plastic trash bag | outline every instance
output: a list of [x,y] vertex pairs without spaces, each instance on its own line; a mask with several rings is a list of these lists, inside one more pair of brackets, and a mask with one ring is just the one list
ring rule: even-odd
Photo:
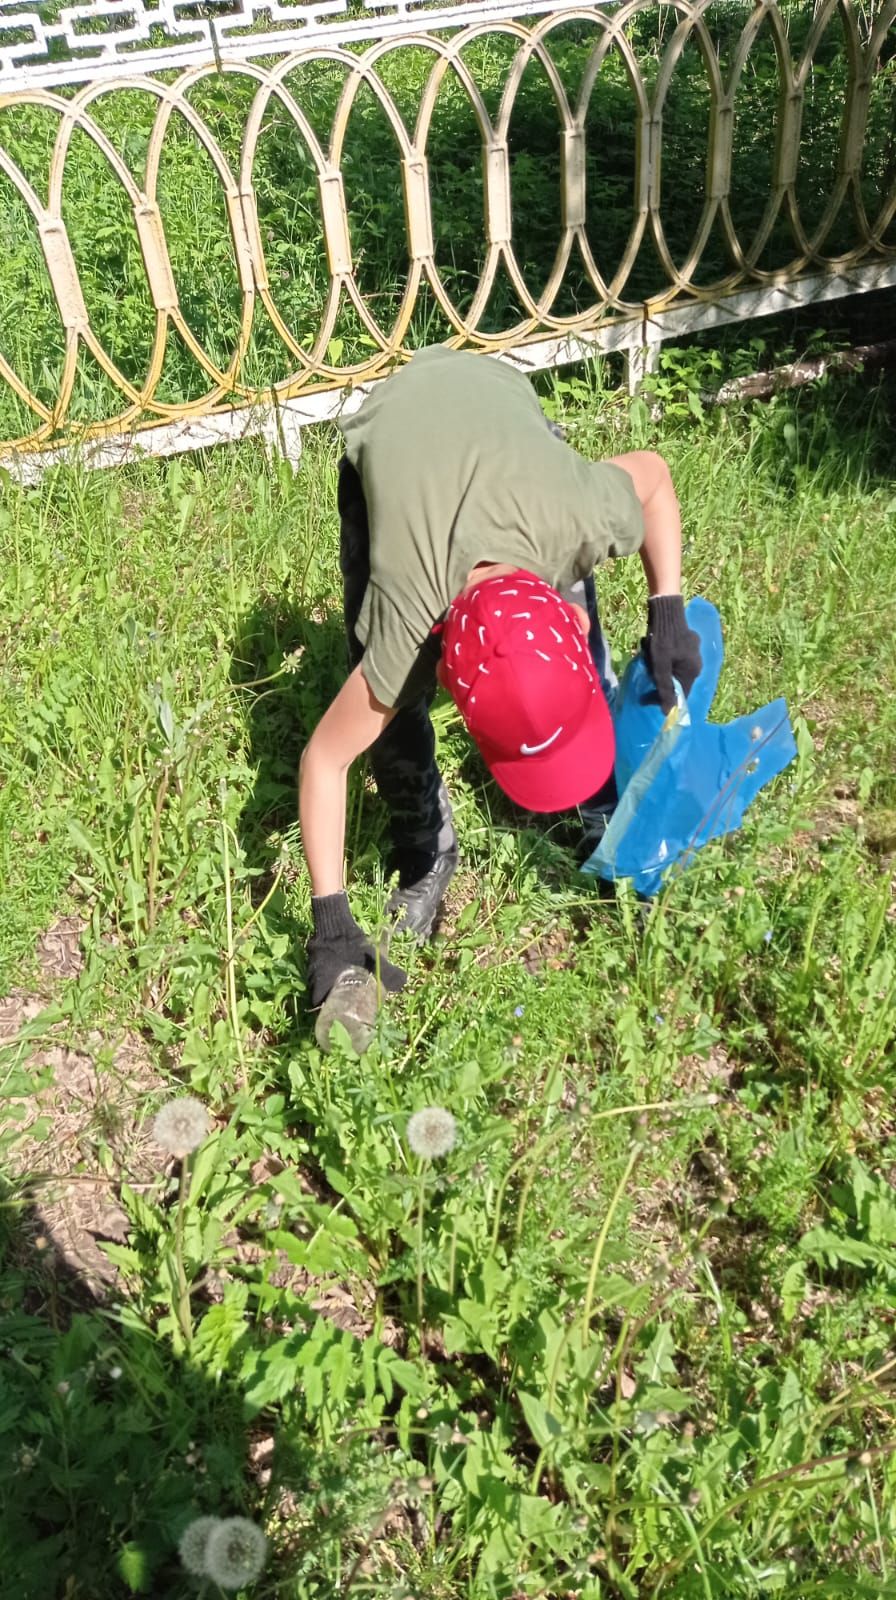
[[740,827],[746,808],[764,786],[790,764],[797,752],[785,702],[781,698],[751,714],[722,725],[706,721],[715,694],[724,657],[720,619],[716,608],[704,599],[693,599],[685,609],[689,625],[700,637],[703,667],[686,701],[677,684],[678,702],[666,718],[662,713],[649,671],[640,653],[628,666],[612,706],[617,744],[615,769],[619,801],[601,842],[580,870],[607,880],[630,878],[641,896],[654,896],[673,864],[683,869],[703,845]]

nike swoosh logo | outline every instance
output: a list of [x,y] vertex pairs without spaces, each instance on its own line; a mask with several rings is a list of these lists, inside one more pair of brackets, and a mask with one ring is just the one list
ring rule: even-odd
[[563,725],[560,725],[548,739],[537,745],[530,746],[526,744],[521,744],[520,749],[521,754],[528,756],[537,754],[543,751],[551,745],[563,731]]

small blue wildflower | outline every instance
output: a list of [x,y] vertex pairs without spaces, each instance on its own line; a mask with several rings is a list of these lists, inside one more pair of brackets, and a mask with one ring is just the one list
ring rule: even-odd
[[514,1010],[514,1015],[516,1018],[520,1018],[524,1015],[525,1007],[519,1004]]
[[661,1012],[657,1011],[654,1014],[654,1021],[657,1026],[662,1026],[666,1020],[664,1016]]
[[763,937],[764,943],[768,945],[772,940],[773,934],[771,928],[764,933]]

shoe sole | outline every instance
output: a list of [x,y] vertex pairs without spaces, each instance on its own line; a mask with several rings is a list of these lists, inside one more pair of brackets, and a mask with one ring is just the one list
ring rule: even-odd
[[372,975],[359,968],[349,967],[340,974],[320,1009],[315,1022],[315,1036],[318,1045],[325,1054],[332,1048],[331,1029],[336,1022],[340,1023],[347,1033],[353,1049],[359,1056],[365,1052],[370,1042],[376,1017],[377,999],[376,983]]

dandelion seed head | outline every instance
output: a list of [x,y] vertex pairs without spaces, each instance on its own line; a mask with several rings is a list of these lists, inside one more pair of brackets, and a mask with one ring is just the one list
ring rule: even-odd
[[175,1157],[182,1159],[199,1146],[208,1135],[210,1128],[210,1117],[202,1103],[193,1097],[188,1096],[170,1102],[161,1108],[153,1121],[153,1138],[160,1147]]
[[409,1120],[407,1130],[408,1142],[413,1153],[423,1159],[434,1159],[445,1155],[454,1147],[457,1132],[455,1118],[447,1109],[437,1106],[431,1106],[414,1113]]
[[181,1563],[187,1572],[196,1577],[206,1577],[206,1554],[209,1538],[213,1530],[220,1525],[221,1519],[211,1516],[201,1516],[190,1523],[182,1535],[178,1547]]
[[294,674],[299,670],[305,651],[304,645],[300,645],[290,652],[284,655],[282,663],[282,672],[289,674]]
[[256,1580],[264,1567],[267,1549],[267,1539],[262,1529],[247,1518],[234,1517],[218,1521],[210,1532],[205,1553],[205,1574],[222,1589],[236,1590]]

